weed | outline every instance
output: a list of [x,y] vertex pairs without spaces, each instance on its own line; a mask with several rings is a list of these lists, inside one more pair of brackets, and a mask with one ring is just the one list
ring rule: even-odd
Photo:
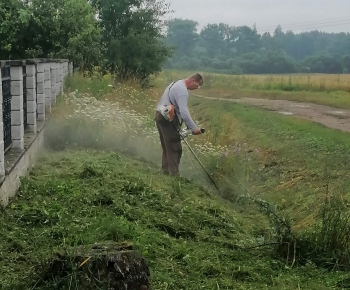
[[348,269],[350,266],[350,233],[349,229],[350,215],[348,208],[344,203],[343,199],[339,196],[333,196],[330,198],[325,200],[323,207],[321,210],[321,218],[320,222],[316,223],[313,228],[308,231],[306,231],[302,237],[302,247],[300,247],[301,255],[304,258],[320,266],[332,269]]

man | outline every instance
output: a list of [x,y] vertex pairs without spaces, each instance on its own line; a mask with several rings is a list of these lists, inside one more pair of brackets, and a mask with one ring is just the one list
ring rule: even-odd
[[[157,105],[156,116],[155,120],[160,137],[161,144],[163,152],[162,155],[162,170],[165,175],[179,176],[179,166],[182,153],[181,137],[179,132],[182,122],[192,131],[192,134],[197,135],[201,134],[201,130],[192,119],[187,106],[189,94],[187,90],[194,90],[199,88],[203,83],[203,78],[198,72],[185,79],[179,80],[170,84],[165,90],[160,100]],[[175,110],[175,115],[173,121],[168,121],[161,113],[160,108],[169,105],[173,105]]]

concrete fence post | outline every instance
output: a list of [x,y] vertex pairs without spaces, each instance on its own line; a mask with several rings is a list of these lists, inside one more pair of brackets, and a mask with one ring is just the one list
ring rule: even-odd
[[60,87],[61,79],[61,62],[59,61],[58,60],[56,64],[57,66],[57,70],[56,87],[56,96],[58,96],[60,94],[61,90],[61,85]]
[[37,77],[37,61],[27,60],[27,77],[26,81],[27,89],[27,123],[29,132],[34,133],[38,132],[37,131]]
[[44,79],[45,77],[44,86],[45,104],[46,112],[51,113],[51,61],[44,64]]
[[57,95],[59,94],[61,89],[60,86],[60,62],[58,59],[56,63],[57,71],[56,87],[56,91]]
[[73,65],[73,64],[71,61],[69,64],[69,75],[72,75],[74,70]]
[[45,80],[45,63],[40,61],[37,65],[37,80],[36,78],[37,84],[37,120],[40,121],[45,121],[46,116],[45,107],[45,94],[44,90]]
[[[3,113],[3,98],[2,81],[0,83],[0,127],[0,176],[4,176],[5,174],[5,163],[4,159],[5,155],[4,136],[4,132]],[[2,80],[2,68],[0,71],[0,79]]]
[[63,60],[60,60],[59,65],[59,93],[63,94],[63,79],[64,81],[63,76]]
[[65,78],[68,74],[68,61],[65,61]]
[[64,92],[65,82],[67,67],[66,69],[66,60],[61,60],[61,75],[62,73],[61,78],[62,82],[61,87],[61,93],[63,96]]
[[51,78],[51,105],[54,105],[56,102],[56,95],[57,89],[56,85],[57,73],[57,66],[56,62],[51,62],[50,65],[50,71],[51,75],[50,80]]
[[12,146],[13,148],[24,149],[24,125],[23,90],[23,66],[26,63],[22,61],[11,61],[11,66],[10,70],[11,76],[11,91],[12,95],[11,104],[11,120]]
[[68,71],[68,63],[65,59],[64,64],[64,79],[67,75]]
[[[69,71],[68,64],[69,64],[67,60],[65,60],[64,65],[64,80],[63,87],[65,87],[65,81],[68,75],[68,69]],[[64,88],[63,89],[64,91]]]

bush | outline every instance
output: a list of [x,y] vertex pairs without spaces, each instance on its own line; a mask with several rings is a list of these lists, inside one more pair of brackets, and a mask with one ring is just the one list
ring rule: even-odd
[[112,84],[114,79],[114,76],[107,74],[102,73],[99,67],[94,67],[91,72],[86,71],[84,74],[85,75],[77,73],[72,76],[66,78],[65,83],[65,89],[68,93],[70,92],[77,91],[81,93],[90,94],[94,96],[98,99],[107,94],[111,92],[113,88]]

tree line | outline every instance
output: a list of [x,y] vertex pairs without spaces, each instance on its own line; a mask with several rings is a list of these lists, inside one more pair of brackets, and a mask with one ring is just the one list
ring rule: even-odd
[[174,54],[166,63],[166,68],[183,69],[204,69],[215,70],[234,74],[295,73],[301,72],[338,74],[350,72],[350,33],[329,33],[314,31],[296,34],[291,31],[284,32],[279,24],[272,35],[269,33],[259,34],[256,27],[241,26],[237,27],[222,23],[216,24],[209,24],[198,31],[198,23],[192,20],[184,19],[173,19],[167,23],[167,33],[165,42],[175,48]]
[[296,72],[329,73],[346,73],[350,71],[350,35],[346,33],[327,33],[316,31],[298,34],[288,31],[284,33],[279,25],[271,36],[270,33],[258,34],[256,27],[241,26],[236,28],[223,23],[209,24],[198,31],[198,23],[192,20],[180,19],[164,20],[170,12],[169,4],[161,0],[0,0],[0,59],[53,58],[67,58],[73,62],[74,66],[82,70],[90,70],[95,66],[99,66],[101,70],[113,73],[122,78],[136,78],[145,81],[149,75],[156,73],[165,68],[196,70],[209,70],[235,74],[248,73],[292,73]]

